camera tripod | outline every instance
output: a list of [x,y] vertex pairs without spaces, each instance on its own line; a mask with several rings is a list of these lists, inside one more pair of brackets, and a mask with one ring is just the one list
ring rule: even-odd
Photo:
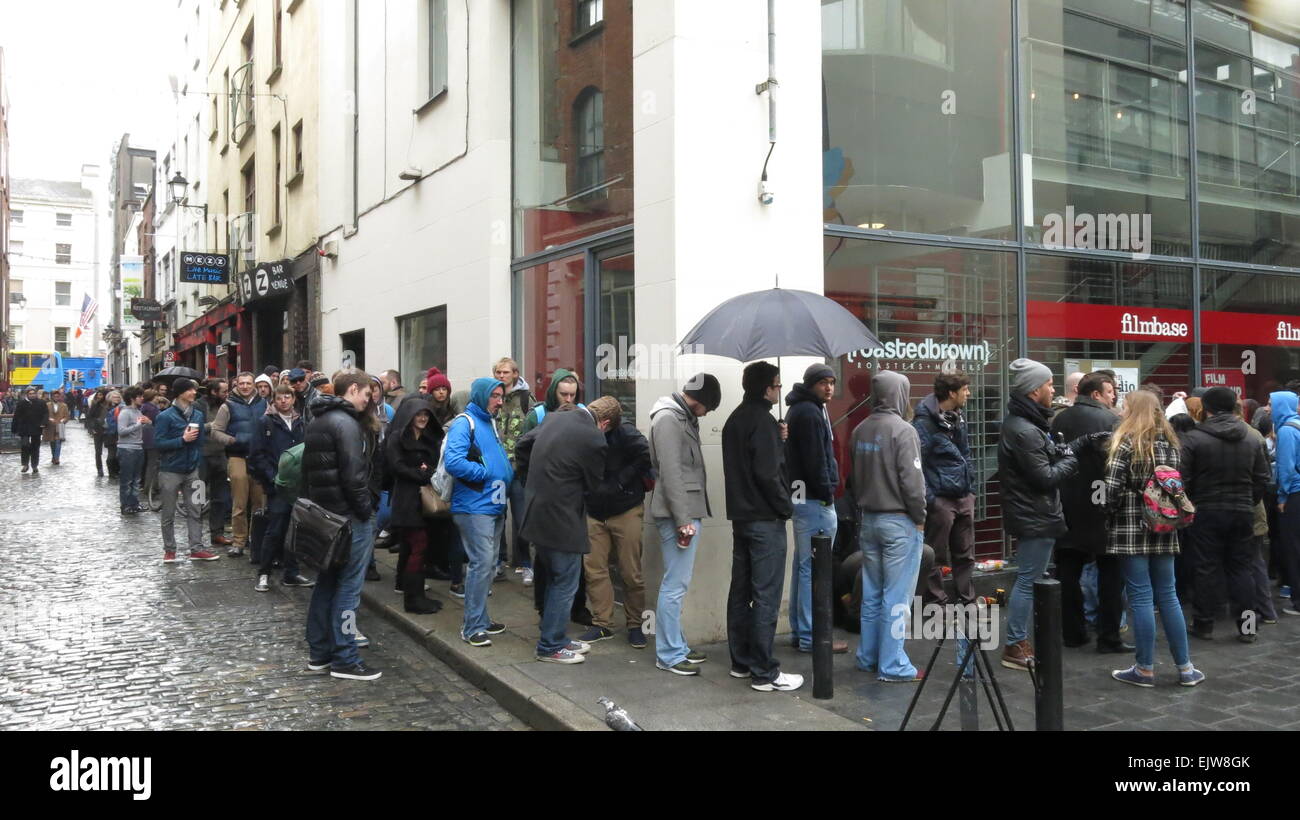
[[[954,676],[941,709],[930,731],[937,731],[940,727],[958,687],[966,673],[967,666],[974,662],[973,678],[979,681],[987,698],[999,731],[1014,731],[1009,711],[995,676],[986,650],[980,646],[978,640],[958,636],[959,647],[965,641],[965,650]],[[946,633],[935,646],[925,670],[925,674],[910,703],[898,731],[905,731],[925,687],[931,681],[930,674],[948,638]]]

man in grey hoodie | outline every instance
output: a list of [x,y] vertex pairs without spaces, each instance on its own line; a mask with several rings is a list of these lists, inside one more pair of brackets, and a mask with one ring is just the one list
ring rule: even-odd
[[659,532],[664,565],[664,573],[655,610],[656,667],[684,676],[699,675],[699,664],[708,659],[703,652],[690,650],[680,626],[682,604],[690,582],[703,518],[711,517],[704,460],[701,447],[698,419],[717,408],[721,401],[720,383],[712,374],[703,373],[695,375],[680,392],[658,399],[651,411],[649,442],[651,465],[657,478],[650,496],[650,514]]
[[923,548],[922,534],[926,518],[926,496],[918,434],[911,424],[910,382],[904,375],[882,370],[872,377],[872,414],[854,429],[851,440],[853,492],[861,513],[860,540],[863,555],[861,625],[857,664],[862,670],[876,673],[881,681],[914,681],[924,676],[910,661],[904,648],[905,626],[916,585]]

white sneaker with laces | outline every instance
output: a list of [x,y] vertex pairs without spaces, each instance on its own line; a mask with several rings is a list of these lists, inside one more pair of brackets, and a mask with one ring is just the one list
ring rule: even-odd
[[358,631],[354,632],[354,645],[360,648],[368,647],[370,644],[370,639]]
[[254,591],[265,592],[269,591],[269,575],[259,575],[257,583]]
[[757,691],[767,692],[772,691],[793,691],[799,689],[804,683],[803,675],[787,673],[779,673],[777,678],[773,681],[769,683],[757,684],[751,684],[751,688]]
[[534,573],[532,568],[523,568],[522,573],[523,577],[522,582],[524,586],[533,586],[534,582]]

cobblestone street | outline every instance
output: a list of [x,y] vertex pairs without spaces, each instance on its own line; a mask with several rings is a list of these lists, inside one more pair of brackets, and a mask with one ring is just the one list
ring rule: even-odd
[[70,423],[61,466],[50,465],[46,447],[39,476],[20,474],[18,454],[0,455],[0,613],[4,638],[0,654],[0,729],[370,729],[483,730],[527,728],[488,695],[476,688],[401,632],[363,609],[358,624],[373,643],[362,655],[384,671],[375,682],[344,681],[307,671],[304,621],[311,590],[274,587],[267,594],[254,591],[253,571],[246,558],[163,565],[158,513],[119,517],[116,481],[96,477],[92,442],[79,423]]

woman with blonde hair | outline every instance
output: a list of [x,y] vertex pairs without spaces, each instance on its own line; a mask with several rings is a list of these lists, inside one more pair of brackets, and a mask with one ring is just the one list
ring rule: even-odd
[[1179,469],[1179,442],[1154,393],[1140,390],[1126,394],[1123,417],[1109,444],[1106,474],[1106,510],[1109,516],[1107,553],[1120,555],[1129,603],[1132,607],[1136,662],[1130,669],[1112,671],[1113,679],[1145,688],[1154,687],[1155,624],[1154,605],[1158,603],[1165,634],[1183,686],[1195,686],[1205,679],[1204,674],[1195,668],[1190,659],[1186,621],[1175,590],[1174,560],[1180,549],[1176,530],[1159,534],[1146,526],[1143,517],[1143,490],[1158,466]]

